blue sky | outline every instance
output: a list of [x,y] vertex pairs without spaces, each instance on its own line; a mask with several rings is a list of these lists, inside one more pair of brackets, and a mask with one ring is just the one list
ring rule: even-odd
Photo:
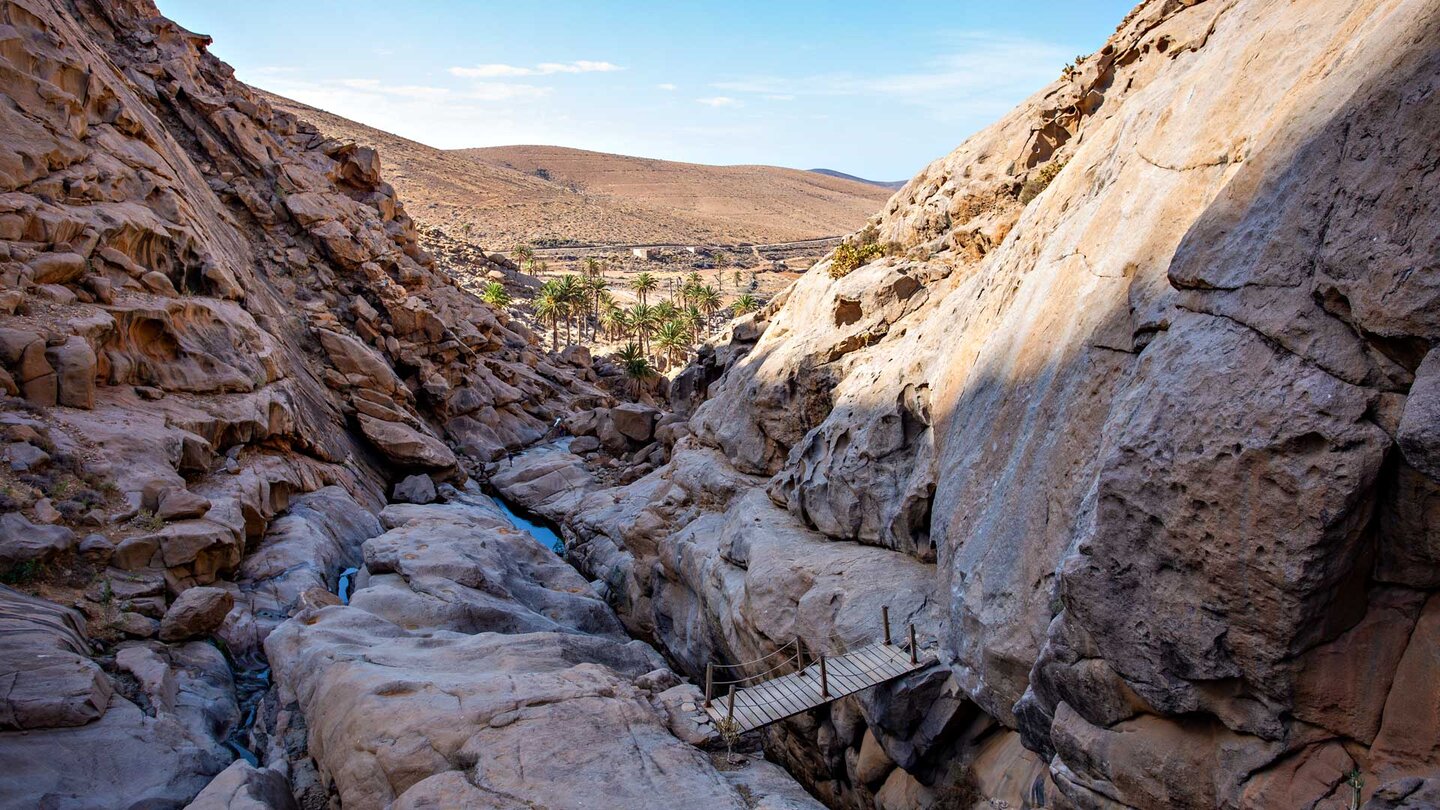
[[1054,78],[1072,57],[1098,48],[1132,6],[1132,0],[952,0],[948,2],[564,2],[428,2],[295,0],[157,0],[162,11],[183,26],[215,37],[213,52],[233,65],[242,81],[440,148],[540,143],[711,164],[762,163],[803,168],[826,167],[881,180],[906,179]]

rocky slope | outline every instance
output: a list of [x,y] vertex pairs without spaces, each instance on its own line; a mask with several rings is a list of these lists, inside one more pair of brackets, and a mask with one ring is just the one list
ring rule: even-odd
[[1070,807],[1429,807],[1440,794],[1440,696],[1432,652],[1436,644],[1437,358],[1431,348],[1440,337],[1435,96],[1440,69],[1440,5],[1430,0],[1294,3],[1274,0],[1150,0],[1131,13],[1102,50],[909,182],[853,244],[879,244],[882,255],[851,270],[838,255],[814,268],[763,314],[763,335],[719,349],[675,387],[696,407],[667,465],[625,488],[585,481],[583,460],[547,449],[494,472],[502,490],[563,522],[584,570],[604,583],[628,627],[651,636],[694,676],[708,659],[748,661],[799,636],[814,646],[876,635],[881,603],[939,643],[944,669],[775,730],[770,746],[832,806],[944,806],[958,782],[996,800]]
[[273,107],[292,113],[318,127],[324,134],[376,148],[386,157],[390,177],[422,227],[436,227],[496,249],[508,250],[519,241],[542,244],[727,244],[784,242],[834,236],[854,230],[883,203],[892,191],[852,179],[826,177],[774,166],[710,166],[543,146],[519,146],[450,150],[436,149],[279,96],[261,92]]
[[[418,245],[415,229],[371,149],[330,139],[241,84],[206,49],[209,39],[180,29],[145,0],[20,0],[0,5],[0,379],[0,485],[0,614],[0,808],[209,807],[428,806],[458,797],[490,807],[582,805],[602,768],[624,760],[636,769],[627,790],[695,791],[728,808],[815,806],[793,780],[764,762],[722,774],[693,743],[707,737],[684,706],[692,697],[652,650],[620,635],[618,620],[571,569],[506,524],[466,480],[477,465],[538,439],[562,416],[614,402],[583,354],[564,362],[542,351],[534,334],[460,290]],[[566,718],[591,715],[591,742],[576,748]],[[384,509],[389,497],[434,502],[437,482],[444,505]],[[476,704],[470,717],[436,694],[440,685]],[[369,769],[384,746],[397,764],[383,779]],[[402,742],[391,733],[397,716],[416,722]],[[446,748],[435,711],[457,730]],[[334,593],[360,588],[351,607]],[[386,661],[363,672],[353,660]]]

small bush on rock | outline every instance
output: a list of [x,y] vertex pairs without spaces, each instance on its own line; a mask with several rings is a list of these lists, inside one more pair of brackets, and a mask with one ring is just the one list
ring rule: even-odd
[[1027,204],[1041,193],[1053,180],[1064,167],[1067,162],[1055,161],[1042,167],[1023,183],[1019,197],[1019,203]]

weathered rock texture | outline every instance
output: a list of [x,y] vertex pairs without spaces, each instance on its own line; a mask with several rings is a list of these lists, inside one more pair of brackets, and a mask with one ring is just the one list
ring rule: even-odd
[[[516,531],[487,498],[473,494],[444,505],[393,505],[381,515],[389,531],[364,543],[367,578],[350,605],[307,609],[268,637],[266,645],[283,701],[294,701],[308,726],[309,747],[346,808],[427,807],[547,808],[622,807],[816,808],[820,807],[773,765],[755,761],[739,771],[718,772],[703,752],[677,739],[666,704],[678,681],[653,649],[624,635],[613,615],[575,570],[529,536]],[[699,694],[692,686],[686,696],[693,703]]]
[[[651,633],[694,673],[710,657],[747,661],[797,635],[820,645],[831,632],[872,632],[881,601],[936,633],[958,700],[945,710],[926,693],[919,745],[881,726],[880,716],[907,704],[879,699],[862,708],[876,742],[904,773],[875,787],[883,761],[854,723],[834,717],[791,724],[776,744],[822,794],[858,805],[936,802],[937,760],[972,764],[972,787],[994,790],[997,762],[980,755],[965,713],[980,711],[1049,767],[1019,791],[1064,807],[1279,807],[1349,805],[1353,770],[1380,806],[1428,793],[1405,779],[1437,772],[1434,643],[1437,341],[1440,337],[1440,186],[1434,134],[1440,123],[1440,5],[1430,0],[1294,3],[1275,0],[1151,0],[1130,14],[1104,48],[909,183],[853,242],[887,245],[887,255],[845,273],[826,260],[794,284],[750,351],[695,376],[706,383],[685,438],[666,467],[629,487],[532,501],[566,524],[578,560],[606,586],[629,626]],[[544,477],[512,473],[517,497],[543,494]]]
[[[34,807],[181,806],[235,757],[222,741],[236,731],[247,696],[218,647],[196,640],[215,635],[248,680],[263,667],[263,638],[291,615],[331,601],[340,571],[361,564],[360,544],[383,531],[374,516],[394,484],[412,474],[463,482],[466,468],[534,440],[558,417],[615,403],[575,369],[544,354],[529,331],[455,286],[424,250],[374,151],[331,140],[234,80],[231,69],[207,52],[208,38],[178,28],[146,0],[20,0],[0,4],[0,378],[4,500],[0,509],[0,578],[83,611],[88,629],[42,603],[7,597],[3,620],[36,625],[1,643],[0,806]],[[271,777],[241,773],[216,789],[230,798],[270,791]],[[289,741],[263,734],[246,742],[283,760]]]

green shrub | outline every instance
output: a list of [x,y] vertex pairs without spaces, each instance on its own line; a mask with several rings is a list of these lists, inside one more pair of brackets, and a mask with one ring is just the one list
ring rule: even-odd
[[28,560],[16,563],[0,571],[0,583],[8,585],[18,585],[26,583],[38,577],[43,569],[36,560]]
[[847,275],[855,269],[885,255],[892,255],[899,247],[893,243],[879,244],[878,239],[878,232],[874,224],[869,224],[852,238],[842,242],[833,253],[829,270],[830,277],[837,279]]
[[1030,176],[1023,184],[1019,196],[1019,202],[1027,204],[1042,192],[1054,179],[1067,163],[1061,161],[1048,163]]

